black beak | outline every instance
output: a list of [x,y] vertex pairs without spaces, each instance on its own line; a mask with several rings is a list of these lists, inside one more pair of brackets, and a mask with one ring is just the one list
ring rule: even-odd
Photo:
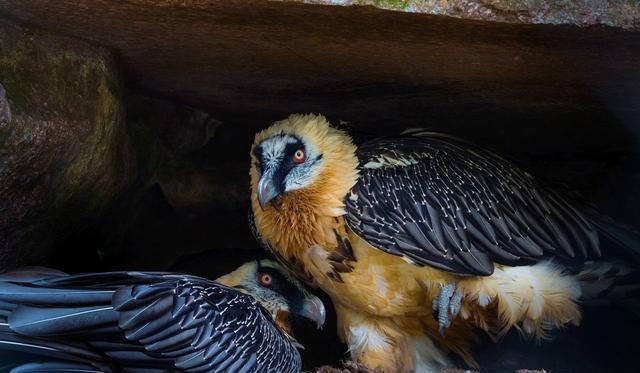
[[279,189],[273,181],[271,175],[264,173],[260,179],[257,188],[257,197],[261,208],[264,210],[267,203],[269,202],[279,195],[280,193]]

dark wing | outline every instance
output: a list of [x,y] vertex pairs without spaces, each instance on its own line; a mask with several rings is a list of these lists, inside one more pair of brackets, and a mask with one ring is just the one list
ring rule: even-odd
[[589,221],[567,201],[510,162],[492,153],[446,135],[434,133],[419,133],[402,137],[381,139],[366,143],[357,150],[360,163],[360,178],[346,199],[348,225],[360,237],[375,247],[395,255],[400,255],[415,263],[463,275],[490,275],[493,271],[495,262],[514,265],[551,255],[567,260],[580,261],[586,258],[600,255],[598,234]]
[[100,364],[99,358],[88,355],[87,351],[96,352],[104,357],[103,361],[116,362],[118,366],[128,368],[154,368],[192,372],[226,371],[241,372],[299,372],[301,368],[300,356],[291,340],[275,326],[271,318],[254,298],[206,279],[178,274],[135,272],[114,272],[22,280],[18,275],[10,273],[0,277],[0,305],[6,315],[7,329],[18,336],[46,341],[46,343],[65,341],[79,342],[90,347],[86,352],[76,345],[78,351],[58,345],[74,362]]
[[174,360],[177,368],[190,372],[205,371],[254,372],[263,371],[296,372],[300,370],[300,357],[294,345],[275,325],[255,299],[231,289],[203,279],[183,276],[172,281],[151,285],[140,285],[121,289],[115,294],[114,303],[115,309],[120,312],[119,325],[125,332],[128,340],[137,341],[147,350]]

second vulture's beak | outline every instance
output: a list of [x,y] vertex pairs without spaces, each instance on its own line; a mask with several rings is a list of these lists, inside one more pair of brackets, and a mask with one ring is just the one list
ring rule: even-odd
[[267,203],[271,201],[281,193],[280,189],[277,184],[273,181],[271,173],[264,173],[260,179],[258,183],[257,190],[257,196],[260,207],[264,210]]
[[321,329],[325,321],[326,317],[326,311],[323,302],[317,297],[313,295],[309,294],[309,295],[304,302],[301,309],[296,312],[298,315],[307,319],[315,322],[318,329]]

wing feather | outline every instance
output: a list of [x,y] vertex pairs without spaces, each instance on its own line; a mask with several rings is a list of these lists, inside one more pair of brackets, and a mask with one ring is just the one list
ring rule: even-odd
[[[301,368],[300,356],[292,340],[274,324],[270,316],[252,297],[203,278],[167,273],[135,272],[115,272],[104,274],[85,274],[72,276],[40,270],[31,274],[25,271],[3,274],[0,280],[0,309],[1,315],[0,348],[15,339],[23,341],[21,352],[49,351],[48,356],[67,358],[101,368],[106,361],[115,361],[128,371],[144,367],[154,369],[193,372],[223,371],[227,369],[249,372],[275,371],[282,372],[299,372]],[[58,340],[77,343],[58,343]]]
[[542,184],[510,162],[490,152],[475,147],[463,141],[441,134],[416,132],[403,137],[377,139],[364,144],[358,150],[360,178],[345,200],[348,225],[357,235],[377,248],[396,255],[401,255],[420,265],[428,265],[462,275],[490,275],[495,263],[515,265],[551,256],[565,260],[582,260],[600,255],[597,233],[588,219],[559,194]]

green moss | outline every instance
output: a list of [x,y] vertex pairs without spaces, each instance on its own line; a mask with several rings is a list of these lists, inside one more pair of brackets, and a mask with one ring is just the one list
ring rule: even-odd
[[50,35],[42,32],[35,32],[27,30],[21,35],[20,39],[9,42],[6,34],[2,33],[2,50],[0,50],[0,82],[5,88],[13,110],[18,114],[25,114],[50,118],[52,114],[75,119],[92,119],[95,111],[94,102],[88,99],[94,97],[102,79],[106,76],[108,89],[116,96],[120,94],[119,79],[110,72],[110,66],[106,66],[105,55],[91,51],[80,54],[76,51],[58,50],[55,45],[50,46],[46,43]]
[[405,10],[415,1],[412,0],[356,0],[353,4],[362,5],[372,5],[377,7],[386,9]]

